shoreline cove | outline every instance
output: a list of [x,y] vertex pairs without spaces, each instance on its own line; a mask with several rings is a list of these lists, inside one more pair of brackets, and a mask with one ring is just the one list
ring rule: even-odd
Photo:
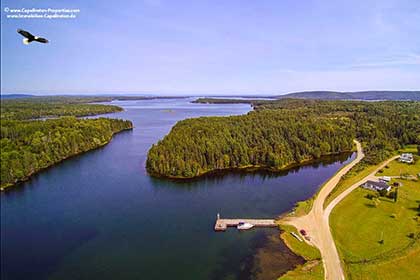
[[[169,132],[175,123],[186,118],[212,115],[245,114],[249,106],[199,106],[186,104],[188,100],[179,100],[174,104],[161,101],[121,102],[125,111],[111,114],[113,118],[129,119],[136,128],[130,133],[120,133],[111,140],[112,144],[96,152],[90,150],[63,162],[35,175],[28,181],[22,183],[23,188],[12,188],[2,198],[2,224],[9,229],[1,235],[8,240],[1,252],[8,256],[2,263],[6,276],[37,279],[68,279],[75,272],[79,277],[111,279],[113,275],[119,275],[121,279],[139,278],[139,274],[150,279],[164,279],[169,272],[174,279],[219,279],[219,275],[243,280],[254,279],[264,279],[264,272],[279,276],[301,265],[303,261],[298,255],[289,250],[280,238],[281,228],[259,229],[243,232],[229,230],[222,234],[215,234],[212,227],[216,213],[220,211],[224,216],[237,217],[275,218],[291,211],[296,203],[312,196],[328,177],[349,160],[351,152],[323,157],[289,166],[275,172],[266,168],[251,168],[236,170],[220,170],[189,180],[169,180],[148,176],[144,164],[149,147]],[[35,226],[43,233],[28,240],[27,232]],[[108,275],[101,275],[101,268],[104,263],[108,264]],[[167,114],[161,110],[172,110],[177,114]],[[123,266],[119,263],[122,256],[127,260]],[[157,262],[162,266],[162,270],[155,270]],[[24,253],[28,246],[32,246],[31,252]],[[33,260],[36,256],[37,260],[36,267]]]
[[115,135],[125,132],[130,131],[131,131],[135,128],[132,125],[130,128],[126,128],[116,132],[114,132],[109,140],[91,149],[85,151],[81,151],[78,153],[71,155],[70,155],[59,160],[59,161],[38,170],[34,171],[23,178],[18,180],[12,184],[8,184],[1,187],[0,190],[0,194],[15,190],[15,189],[20,187],[23,183],[27,182],[32,179],[32,177],[37,175],[47,170],[55,167],[65,161],[88,153],[102,148],[109,144],[113,139]]

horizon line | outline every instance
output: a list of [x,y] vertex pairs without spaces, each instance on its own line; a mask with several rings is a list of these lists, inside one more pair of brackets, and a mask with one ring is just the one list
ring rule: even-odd
[[253,92],[255,93],[242,93],[231,91],[234,93],[216,93],[218,92],[210,93],[199,92],[193,93],[196,91],[187,91],[183,92],[179,91],[164,91],[160,92],[152,91],[140,91],[136,92],[132,91],[124,92],[119,91],[111,92],[42,92],[38,92],[34,93],[30,92],[9,92],[5,93],[2,91],[0,95],[4,96],[9,95],[20,95],[43,96],[95,96],[99,95],[106,96],[124,95],[141,96],[182,96],[186,97],[203,96],[275,96],[291,94],[295,93],[326,92],[343,94],[348,93],[378,92],[401,92],[420,93],[420,89],[416,90],[409,89],[409,90],[401,89],[403,90],[389,90],[367,89],[369,90],[347,91],[325,90],[314,90],[292,91],[280,93],[267,92],[263,93]]

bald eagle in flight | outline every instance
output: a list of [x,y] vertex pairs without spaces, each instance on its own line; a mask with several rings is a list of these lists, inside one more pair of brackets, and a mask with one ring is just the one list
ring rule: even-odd
[[28,32],[24,30],[20,29],[19,29],[16,31],[24,37],[23,42],[26,46],[27,45],[33,41],[36,41],[42,43],[48,43],[49,41],[47,39],[35,36]]

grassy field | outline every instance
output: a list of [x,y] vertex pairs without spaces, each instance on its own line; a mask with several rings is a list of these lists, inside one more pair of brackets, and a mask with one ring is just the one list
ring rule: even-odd
[[398,176],[404,173],[406,173],[415,176],[420,173],[420,156],[414,156],[415,161],[414,164],[410,164],[402,163],[397,160],[391,162],[388,166],[389,167],[382,170],[384,172],[379,172],[375,175],[378,176]]
[[374,171],[377,167],[376,165],[366,165],[365,163],[361,162],[360,162],[349,171],[345,177],[343,177],[327,198],[324,203],[324,208],[328,206],[329,203],[345,190],[362,179],[367,176]]
[[307,261],[303,266],[298,266],[295,270],[291,271],[279,278],[279,280],[299,279],[300,280],[319,280],[324,279],[324,274],[322,262],[320,253],[318,249],[310,245],[305,242],[301,242],[291,235],[291,232],[298,234],[297,230],[293,226],[285,225],[281,225],[282,232],[281,237],[289,248],[295,253],[303,257]]
[[[404,185],[399,188],[397,203],[390,198],[385,197],[374,200],[366,198],[367,194],[377,195],[374,192],[362,189],[356,189],[333,210],[330,219],[331,227],[338,250],[344,262],[344,266],[348,279],[419,279],[420,269],[420,212],[418,208],[420,204],[420,181],[394,179]],[[317,249],[305,243],[297,241],[289,232],[298,232],[293,226],[281,226],[284,232],[280,236],[292,250],[306,259],[307,263],[282,276],[279,280],[294,279],[300,279],[307,280],[324,278],[323,266]],[[376,169],[378,165],[367,165],[362,162],[354,167],[340,182],[332,193],[327,199],[324,207],[343,191],[368,175]],[[416,163],[412,165],[402,164],[397,161],[390,163],[379,176],[399,176],[402,172],[414,175],[420,172],[420,157],[415,156]],[[299,216],[307,214],[312,206],[315,197],[298,203],[290,215]],[[408,146],[394,153],[396,154],[406,152],[417,153],[416,146]]]
[[411,153],[416,154],[417,152],[417,146],[415,145],[408,145],[403,148],[397,151],[400,153]]
[[295,217],[303,216],[309,213],[312,208],[313,204],[317,194],[314,195],[314,196],[307,200],[297,202],[295,207],[291,213],[289,214],[292,216],[297,216]]
[[409,251],[405,256],[395,258],[395,259],[385,262],[377,263],[373,264],[357,265],[350,265],[349,271],[354,271],[352,278],[348,279],[358,279],[381,280],[389,280],[402,279],[406,280],[415,279],[419,279],[420,257],[420,249]]
[[[420,212],[418,208],[420,203],[420,182],[396,179],[404,185],[398,189],[398,201],[396,202],[389,198],[380,198],[376,201],[365,197],[369,194],[376,194],[375,192],[358,188],[354,191],[332,210],[330,221],[331,228],[337,247],[344,263],[348,279],[419,279],[420,271]],[[406,172],[412,167],[406,165],[401,168]],[[395,174],[388,173],[393,177]],[[388,170],[393,170],[391,166]]]
[[305,266],[300,266],[294,270],[289,272],[278,279],[279,280],[323,280],[324,276],[322,262],[317,260],[318,261],[311,261],[304,265]]
[[[380,165],[368,165],[362,161],[350,170],[349,172],[338,184],[327,198],[324,204],[324,208],[335,198],[346,189],[362,179],[374,171],[376,167]],[[420,172],[420,156],[415,156],[416,161],[416,165],[403,165],[409,173],[414,175]],[[377,176],[399,176],[404,169],[401,169],[398,164],[394,169],[389,170],[385,168],[383,173],[378,173]],[[399,150],[394,153],[395,155],[403,153],[410,153],[417,154],[417,145],[407,145],[407,146]],[[391,168],[391,163],[389,167]]]

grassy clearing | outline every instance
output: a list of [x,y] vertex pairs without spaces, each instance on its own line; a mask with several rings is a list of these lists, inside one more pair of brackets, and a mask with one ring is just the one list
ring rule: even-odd
[[[324,203],[324,208],[328,206],[329,203],[345,190],[365,177],[375,170],[381,164],[375,165],[368,165],[363,160],[353,167],[341,180],[333,190],[327,198]],[[384,168],[384,173],[377,173],[378,176],[399,176],[404,169],[398,166],[393,170],[387,170],[390,168]],[[417,145],[408,145],[400,150],[394,152],[395,155],[403,153],[410,153],[417,154]],[[415,156],[416,164],[412,165],[413,169],[406,171],[410,174],[414,175],[420,172],[420,156]],[[404,167],[411,166],[409,165],[404,165]],[[397,174],[392,173],[396,172]]]
[[314,260],[316,261],[311,261],[302,266],[298,266],[295,270],[291,271],[279,278],[277,279],[280,280],[323,280],[324,278],[323,266],[321,261],[319,260]]
[[397,160],[392,161],[390,164],[388,164],[387,168],[382,169],[382,172],[378,172],[375,176],[399,176],[404,173],[409,174],[415,176],[419,173],[420,173],[420,156],[416,156],[414,158],[415,160],[414,164],[410,164],[402,163]]
[[320,259],[322,258],[318,249],[308,244],[309,243],[299,241],[294,237],[290,234],[293,232],[296,234],[300,235],[296,229],[295,227],[288,225],[281,225],[280,227],[282,231],[281,236],[281,237],[289,248],[296,254],[297,254],[303,257],[306,261]]
[[[388,198],[380,198],[375,206],[374,200],[366,198],[366,194],[375,194],[375,192],[358,188],[333,209],[330,219],[331,228],[337,247],[345,265],[346,272],[349,279],[416,279],[420,272],[420,266],[413,265],[413,257],[420,255],[420,213],[418,209],[420,202],[420,182],[404,180],[397,180],[405,185],[398,190],[398,198],[397,203]],[[419,263],[418,259],[415,263]]]
[[404,280],[415,279],[419,279],[420,257],[420,249],[409,252],[409,253],[405,256],[394,259],[389,261],[376,264],[354,265],[350,265],[349,268],[350,271],[355,271],[353,279],[387,280],[404,279]]
[[[397,202],[395,204],[391,198],[381,198],[375,203],[371,200],[364,197],[368,194],[376,194],[370,191],[361,189],[355,190],[334,209],[331,215],[331,228],[340,254],[345,264],[348,279],[417,279],[420,272],[420,217],[417,211],[420,203],[420,182],[396,179],[405,185],[399,189]],[[319,251],[305,243],[297,241],[289,232],[298,232],[293,226],[280,226],[284,231],[281,236],[291,250],[309,260],[306,264],[295,269],[282,276],[279,280],[294,279],[308,280],[313,279],[324,279],[324,273]],[[346,189],[364,178],[374,171],[379,165],[368,165],[362,161],[354,167],[348,173],[340,182],[324,203],[324,208],[336,197]],[[392,173],[396,170],[414,175],[420,172],[420,158],[416,156],[417,164],[392,167],[394,162],[390,163],[386,173],[382,173],[383,176],[400,176]],[[310,199],[298,202],[291,216],[301,216],[307,214],[312,207],[316,195]],[[417,153],[417,148],[414,144],[400,150],[394,154],[406,152]],[[414,232],[415,238],[409,237]],[[381,238],[385,241],[379,244]]]
[[312,208],[313,204],[317,194],[314,195],[314,196],[307,200],[297,202],[295,207],[291,213],[292,216],[297,216],[295,217],[303,216],[309,213]]
[[279,278],[279,280],[294,279],[310,280],[311,279],[323,279],[324,275],[320,252],[317,248],[311,246],[305,242],[298,241],[296,238],[291,235],[291,232],[298,234],[298,231],[293,226],[287,225],[280,225],[282,232],[281,237],[289,248],[296,254],[301,256],[307,261],[304,265],[298,266],[295,270],[291,271]]
[[399,153],[411,153],[416,154],[417,152],[417,145],[406,145],[405,147],[398,150]]
[[337,185],[328,196],[324,203],[324,208],[328,206],[328,204],[340,194],[348,188],[373,172],[379,165],[368,165],[362,161],[361,162],[354,166],[340,181]]

